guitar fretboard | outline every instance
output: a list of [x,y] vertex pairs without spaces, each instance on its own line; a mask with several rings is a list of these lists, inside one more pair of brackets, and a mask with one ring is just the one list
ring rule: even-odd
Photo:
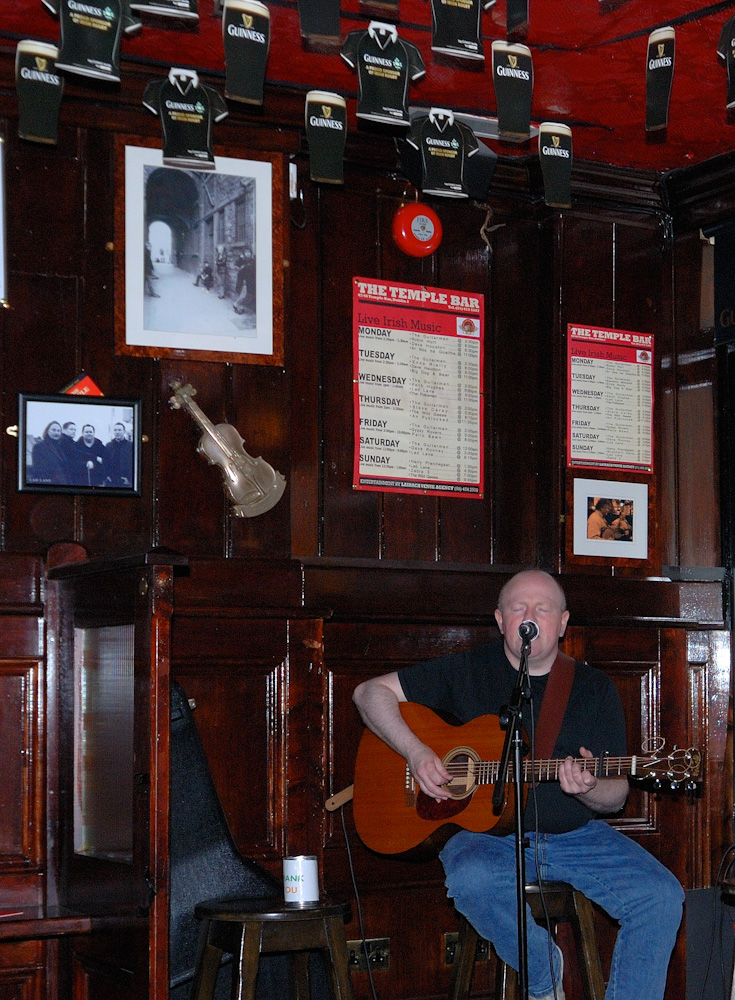
[[[656,763],[657,758],[636,755],[624,757],[603,756],[595,758],[575,758],[575,762],[584,771],[593,773],[597,777],[621,777],[629,775],[635,776],[641,771],[645,773],[646,769]],[[462,762],[452,761],[447,766],[447,770],[457,779],[472,778],[476,784],[492,784],[498,779],[500,761],[475,761],[470,759]],[[531,761],[524,761],[523,766],[523,782],[559,781],[559,768],[566,758]],[[509,766],[508,780],[514,780],[512,761]]]

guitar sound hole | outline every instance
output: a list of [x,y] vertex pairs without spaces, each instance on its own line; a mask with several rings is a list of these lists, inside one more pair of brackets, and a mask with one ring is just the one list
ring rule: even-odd
[[477,766],[480,757],[471,749],[467,747],[459,747],[447,754],[443,760],[444,765],[453,777],[445,786],[454,799],[462,799],[472,795],[477,786]]

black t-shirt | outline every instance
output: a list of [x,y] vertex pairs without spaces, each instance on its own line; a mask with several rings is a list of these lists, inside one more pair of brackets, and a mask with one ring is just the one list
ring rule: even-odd
[[120,42],[122,34],[132,34],[141,28],[141,22],[131,15],[127,0],[105,0],[104,4],[75,2],[77,0],[43,0],[46,7],[59,16],[61,31],[57,68],[81,75],[119,83]]
[[357,71],[360,88],[357,112],[358,117],[378,122],[409,126],[408,105],[407,97],[409,84],[425,75],[425,66],[420,52],[416,46],[398,36],[395,26],[372,21],[367,30],[356,30],[348,33],[341,49],[341,55],[350,68]]
[[[462,724],[485,714],[498,715],[509,700],[518,675],[505,655],[503,643],[499,641],[404,668],[397,673],[407,699],[453,716]],[[601,671],[577,661],[572,689],[553,755],[553,758],[578,757],[582,745],[598,756],[607,752],[614,757],[626,754],[625,723],[620,698],[611,680]],[[541,782],[536,789],[539,831],[547,833],[560,833],[581,827],[597,815],[579,800],[564,793],[558,782]],[[533,717],[537,720],[548,676],[531,677]],[[532,792],[529,792],[525,821],[526,829],[534,829],[536,824]],[[530,719],[524,721],[525,730],[530,733]]]
[[488,9],[494,5],[495,0],[431,0],[432,16],[432,50],[452,56],[480,60],[485,59],[480,31],[481,9]]
[[212,123],[227,117],[228,110],[224,100],[217,90],[200,82],[196,71],[176,68],[172,68],[166,78],[150,82],[146,87],[142,103],[155,114],[160,115],[163,135],[163,163],[167,165],[195,167],[199,169],[215,169],[215,164],[212,146]]
[[423,193],[458,198],[466,198],[468,194],[464,178],[466,161],[478,151],[478,143],[471,129],[455,119],[451,111],[433,108],[428,115],[415,118],[412,122],[407,142],[420,152],[422,159],[422,176],[421,189]]

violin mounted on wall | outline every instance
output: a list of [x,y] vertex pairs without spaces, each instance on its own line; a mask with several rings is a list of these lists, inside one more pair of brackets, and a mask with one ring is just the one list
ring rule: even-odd
[[235,427],[227,423],[213,424],[193,400],[196,390],[189,384],[173,381],[170,386],[174,393],[168,402],[172,409],[185,409],[203,432],[196,449],[210,464],[219,466],[223,476],[223,486],[233,505],[233,513],[239,517],[252,517],[268,511],[276,504],[283,494],[286,484],[286,479],[261,457],[253,458],[244,448],[244,441]]

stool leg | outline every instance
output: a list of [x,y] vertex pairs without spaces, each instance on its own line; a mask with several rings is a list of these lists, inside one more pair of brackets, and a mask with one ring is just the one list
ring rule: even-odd
[[515,1000],[516,996],[517,982],[517,974],[515,969],[499,959],[498,960],[498,968],[496,978],[496,994],[500,1000]]
[[255,1000],[257,978],[260,956],[262,924],[254,922],[241,928],[238,961],[237,977],[236,1000]]
[[468,1000],[470,992],[475,963],[478,935],[475,929],[466,918],[462,917],[460,921],[460,926],[451,977],[449,1000]]
[[214,928],[211,921],[206,921],[200,933],[200,947],[192,989],[191,996],[192,1000],[213,1000],[222,954],[222,950],[213,945],[210,939]]
[[309,969],[310,953],[306,951],[291,952],[290,958],[291,974],[291,995],[294,1000],[310,1000],[310,980]]
[[578,933],[577,946],[583,957],[585,984],[585,992],[588,1000],[604,1000],[605,987],[595,934],[593,911],[591,903],[581,892],[574,891],[574,906],[577,918],[578,932],[575,926],[575,937]]
[[332,967],[330,976],[333,986],[335,1000],[353,1000],[353,993],[347,963],[348,955],[344,922],[341,916],[334,916],[325,918],[324,925],[325,936],[328,944],[329,958],[328,964]]

